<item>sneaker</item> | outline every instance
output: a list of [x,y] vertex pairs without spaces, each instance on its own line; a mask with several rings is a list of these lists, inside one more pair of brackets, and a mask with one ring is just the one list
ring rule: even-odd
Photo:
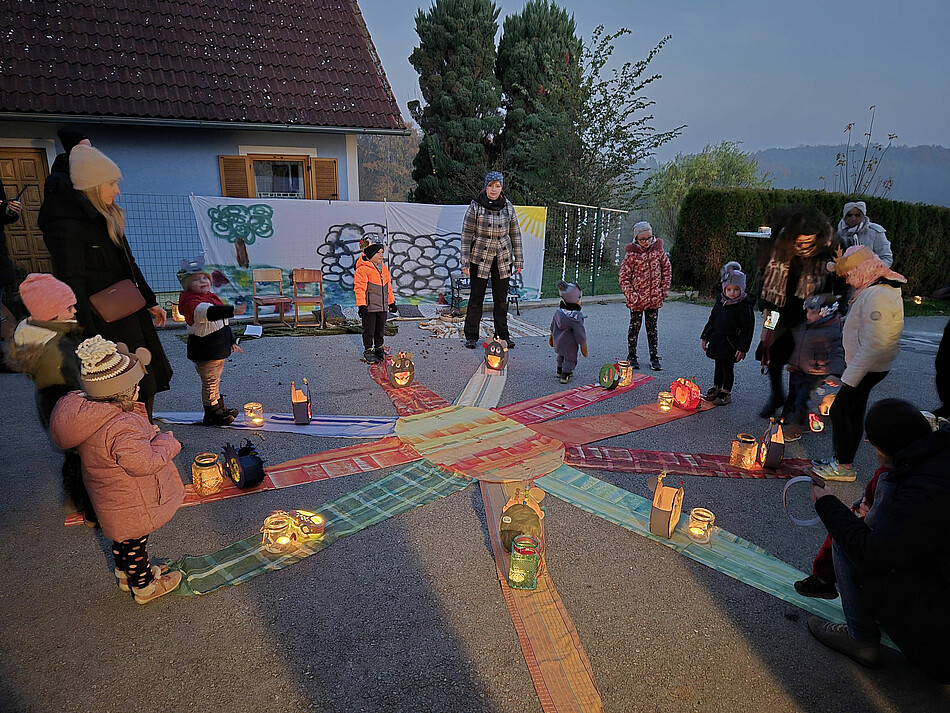
[[515,343],[513,340],[509,339],[503,339],[505,340],[500,340],[505,342],[509,350],[515,348]]
[[562,373],[562,367],[560,366],[558,366],[556,370],[556,375],[559,379],[561,377]]
[[[130,587],[128,583],[128,577],[126,573],[116,567],[114,573],[118,583],[118,587],[121,591],[128,592],[130,591]],[[169,573],[170,569],[165,563],[150,566],[155,579]]]
[[651,360],[651,369],[657,371],[662,371],[662,367],[660,364],[660,357],[652,357]]
[[826,599],[834,599],[838,597],[838,592],[834,583],[824,581],[813,574],[804,579],[794,582],[794,588],[800,594],[807,597]]
[[154,579],[146,586],[141,588],[132,587],[131,590],[134,598],[137,604],[146,604],[153,600],[165,595],[175,590],[181,582],[182,572],[175,570]]
[[704,400],[712,402],[716,398],[720,391],[720,387],[714,386],[708,389],[706,393],[703,397]]
[[640,369],[640,365],[635,355],[632,359],[628,358],[629,363],[632,369]]
[[800,440],[803,434],[803,429],[796,424],[786,424],[783,428],[784,439],[786,443]]
[[572,377],[572,373],[562,373],[560,377],[560,383],[563,384],[568,384]]
[[100,526],[96,515],[94,511],[90,507],[83,512],[83,523],[85,527],[92,529],[99,528]]
[[809,631],[823,644],[847,656],[863,666],[870,668],[877,668],[881,661],[881,648],[879,643],[861,642],[852,638],[849,633],[845,624],[834,624],[812,615],[808,620]]
[[374,351],[371,349],[366,349],[363,354],[362,360],[370,364],[375,364],[379,361],[376,357]]
[[712,403],[717,406],[723,406],[731,403],[731,392],[723,390],[713,399]]
[[477,349],[477,339],[466,339],[464,343],[465,348],[472,349]]
[[386,357],[383,347],[373,349],[374,356],[376,357],[377,361],[381,363],[385,361]]
[[844,467],[838,463],[836,459],[832,459],[830,463],[826,466],[816,466],[813,471],[827,481],[842,482],[852,482],[856,480],[856,473],[854,467]]

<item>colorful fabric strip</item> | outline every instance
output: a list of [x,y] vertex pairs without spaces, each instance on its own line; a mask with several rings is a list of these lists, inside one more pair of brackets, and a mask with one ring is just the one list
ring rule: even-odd
[[448,406],[449,402],[422,384],[414,383],[406,387],[396,388],[390,383],[388,370],[389,362],[372,364],[369,369],[370,376],[381,386],[390,398],[399,416],[407,416],[434,410]]
[[[396,417],[329,416],[323,415],[312,417],[310,425],[295,425],[292,414],[282,414],[270,413],[265,415],[265,422],[259,426],[245,424],[243,415],[239,415],[235,422],[225,428],[247,431],[262,431],[285,432],[324,437],[364,438],[375,438],[393,435]],[[187,425],[200,424],[204,415],[197,412],[156,412],[154,418],[165,423]]]
[[497,371],[489,368],[482,362],[453,405],[462,406],[474,406],[484,408],[493,408],[499,403],[507,378],[507,370]]
[[526,425],[547,421],[565,414],[611,397],[623,394],[655,379],[655,377],[644,375],[636,375],[630,386],[609,390],[604,389],[597,384],[579,386],[557,393],[527,400],[496,409],[500,413]]

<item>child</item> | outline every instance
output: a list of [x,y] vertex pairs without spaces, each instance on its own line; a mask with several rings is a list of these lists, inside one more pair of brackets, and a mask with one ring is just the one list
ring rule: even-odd
[[204,259],[181,262],[182,268],[178,274],[183,289],[179,297],[179,310],[184,318],[188,329],[187,357],[194,362],[202,385],[202,400],[204,408],[203,424],[217,426],[230,425],[237,414],[237,410],[226,408],[219,390],[221,377],[226,359],[234,352],[243,354],[243,350],[238,346],[227,319],[243,313],[247,307],[243,304],[238,308],[225,304],[212,291],[212,277],[204,268]]
[[359,242],[363,255],[357,262],[354,280],[354,290],[359,315],[362,321],[363,331],[362,337],[364,349],[363,360],[370,364],[386,361],[383,347],[387,305],[390,312],[397,312],[388,268],[383,262],[384,245],[365,237]]
[[730,261],[721,270],[722,291],[713,307],[710,317],[701,334],[701,347],[708,357],[715,361],[714,384],[707,392],[704,398],[718,406],[726,405],[731,402],[731,391],[734,381],[734,364],[745,358],[751,343],[754,330],[753,300],[745,292],[746,278],[738,262]]
[[162,572],[159,566],[150,566],[146,547],[148,535],[171,519],[184,499],[184,486],[172,459],[182,448],[171,432],[161,433],[150,422],[143,404],[135,400],[151,354],[141,347],[133,355],[126,352],[125,345],[112,343],[98,335],[82,342],[77,350],[81,368],[80,381],[85,393],[76,390],[64,396],[54,408],[51,418],[51,434],[61,448],[77,448],[81,456],[83,477],[104,534],[112,540],[119,588],[130,588],[136,603],[143,604],[174,590],[181,580],[181,571]]
[[784,434],[786,442],[798,440],[807,426],[810,393],[821,381],[830,377],[840,378],[845,368],[841,323],[836,313],[838,304],[834,295],[826,294],[815,294],[803,300],[807,320],[795,328],[795,347],[786,368],[789,372],[789,392],[781,415],[785,420]]
[[584,316],[581,311],[580,300],[582,293],[578,285],[559,280],[557,286],[561,301],[552,321],[549,343],[557,353],[557,374],[562,384],[568,383],[576,366],[578,346],[585,359],[588,355],[586,332],[584,326]]
[[[29,375],[35,384],[37,410],[44,429],[49,430],[50,416],[58,400],[68,392],[80,388],[80,375],[79,362],[75,352],[83,331],[76,319],[76,296],[69,286],[48,274],[32,273],[20,284],[20,297],[30,316],[17,326],[8,354],[11,366]],[[64,491],[79,511],[84,513],[84,523],[89,527],[96,527],[96,515],[82,481],[80,457],[77,451],[69,449],[64,452],[62,474]]]
[[631,314],[628,332],[628,351],[627,360],[634,369],[639,369],[637,354],[637,341],[644,313],[646,317],[646,328],[651,360],[651,368],[658,371],[662,370],[658,349],[657,319],[659,309],[668,295],[671,282],[671,265],[661,240],[654,238],[652,228],[648,222],[642,221],[633,226],[633,240],[625,249],[626,253],[620,268],[619,281]]
[[[873,527],[874,516],[867,517],[875,503],[879,504],[888,497],[894,486],[887,482],[887,475],[893,466],[893,456],[918,439],[927,435],[933,430],[926,418],[908,402],[897,399],[886,399],[876,403],[868,412],[865,424],[866,437],[875,450],[879,467],[865,489],[862,497],[851,506],[852,511]],[[828,599],[837,599],[836,579],[832,556],[832,537],[828,535],[813,563],[813,571],[811,575],[794,583],[795,590],[804,596]]]

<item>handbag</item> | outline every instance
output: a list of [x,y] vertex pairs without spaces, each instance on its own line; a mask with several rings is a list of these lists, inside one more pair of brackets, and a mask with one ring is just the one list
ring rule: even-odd
[[[146,302],[137,285],[130,279],[125,279],[89,296],[90,305],[96,313],[105,323],[110,324],[116,322],[129,316],[146,306]],[[128,262],[131,272],[135,274],[133,263],[124,240],[120,247]]]

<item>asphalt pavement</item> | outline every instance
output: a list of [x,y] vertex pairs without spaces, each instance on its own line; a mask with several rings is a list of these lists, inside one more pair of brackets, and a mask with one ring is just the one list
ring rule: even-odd
[[[59,462],[36,418],[31,382],[23,375],[0,374],[0,454],[7,466],[0,484],[2,575],[0,591],[0,711],[397,711],[535,713],[542,711],[496,578],[479,490],[473,487],[362,531],[287,569],[201,597],[168,596],[142,607],[114,587],[108,543],[97,530],[64,527]],[[896,652],[887,651],[883,668],[871,672],[822,646],[807,632],[805,612],[550,496],[545,500],[547,566],[584,645],[607,711],[932,712],[950,710],[950,688],[934,685]],[[310,378],[314,414],[396,415],[389,399],[368,375],[358,335],[244,340],[245,353],[228,361],[222,387],[234,406],[256,399],[269,411],[289,412],[289,381]],[[380,476],[375,471],[180,510],[148,543],[153,557],[208,553],[258,532],[266,515],[276,509],[313,508]],[[684,477],[684,511],[699,504],[714,511],[717,523],[806,572],[825,534],[822,528],[795,528],[781,510],[782,481]],[[602,441],[602,445],[695,453],[726,453],[737,432],[761,432],[766,423],[756,415],[767,396],[767,382],[752,359],[739,363],[732,404],[658,427]],[[659,340],[664,369],[653,382],[570,415],[612,413],[654,400],[678,376],[694,376],[704,389],[711,383],[713,363],[700,352],[699,338],[709,307],[672,301],[659,312]],[[452,402],[480,363],[481,351],[466,351],[460,341],[431,338],[413,322],[402,322],[389,346],[415,352],[416,379]],[[932,360],[946,318],[911,318],[894,368],[871,398],[904,397],[925,408],[936,405]],[[594,298],[584,304],[590,349],[569,386],[595,382],[601,365],[625,356],[628,312],[623,304]],[[517,339],[501,405],[562,390],[546,338]],[[195,410],[200,382],[175,330],[161,337],[175,371],[172,391],[157,396],[156,410]],[[269,465],[355,441],[269,432],[258,446]],[[176,463],[186,481],[192,456],[239,437],[232,431],[185,426],[173,428],[185,448]],[[862,443],[856,462],[858,483],[833,485],[844,501],[855,500],[875,469],[872,448]],[[832,455],[828,430],[787,446],[788,456],[818,458]],[[646,497],[648,476],[592,471],[598,477]],[[522,309],[522,319],[547,328],[554,307]],[[640,362],[649,354],[642,334]]]

